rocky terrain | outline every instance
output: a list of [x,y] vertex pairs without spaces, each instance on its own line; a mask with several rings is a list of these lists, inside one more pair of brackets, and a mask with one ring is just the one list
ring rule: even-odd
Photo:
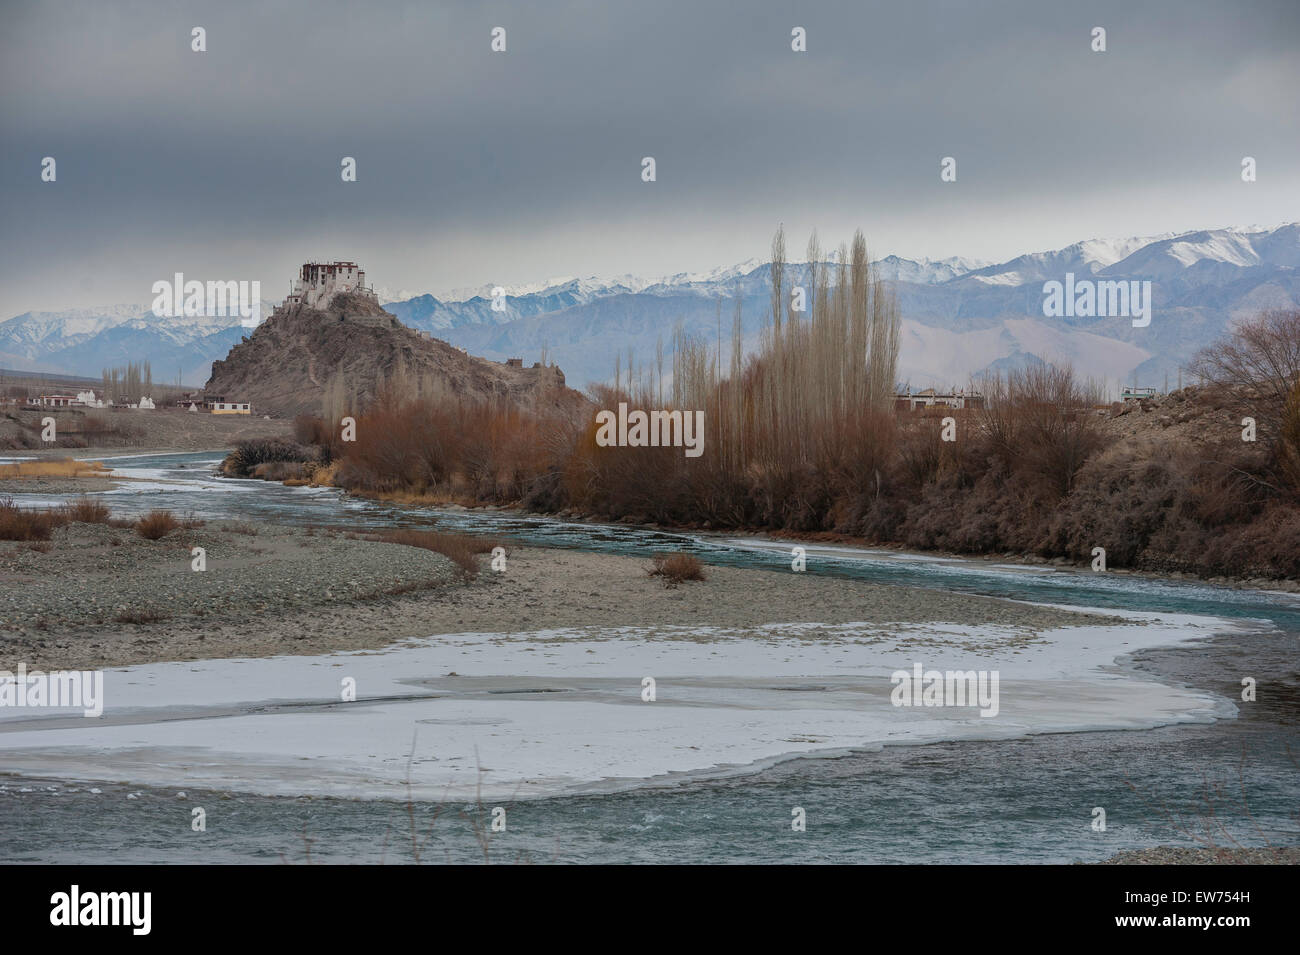
[[1203,447],[1225,443],[1240,445],[1242,438],[1242,420],[1246,415],[1257,418],[1257,440],[1261,441],[1268,437],[1269,420],[1258,411],[1258,405],[1245,396],[1190,385],[1169,393],[1113,405],[1111,411],[1105,414],[1103,428],[1110,441],[1148,443],[1171,441],[1183,446]]
[[399,387],[403,393],[476,402],[502,399],[519,407],[568,410],[580,408],[586,399],[565,385],[564,375],[556,366],[513,367],[476,358],[440,340],[431,338],[409,328],[364,295],[336,295],[325,312],[301,305],[278,310],[233,349],[224,360],[215,361],[205,393],[250,402],[258,411],[280,416],[333,414],[365,407],[387,386]]

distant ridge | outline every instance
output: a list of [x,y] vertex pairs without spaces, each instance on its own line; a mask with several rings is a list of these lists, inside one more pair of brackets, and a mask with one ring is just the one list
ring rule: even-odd
[[[878,277],[894,285],[904,323],[900,371],[915,387],[961,385],[974,373],[1029,361],[1071,361],[1084,375],[1129,382],[1135,374],[1148,385],[1162,385],[1166,373],[1173,380],[1195,351],[1221,335],[1235,318],[1265,309],[1300,306],[1300,223],[1271,227],[1238,227],[1115,239],[1091,239],[993,264],[957,257],[934,261],[888,256],[874,263]],[[547,350],[577,387],[611,377],[615,353],[626,357],[629,347],[642,362],[652,355],[660,337],[667,343],[678,320],[688,333],[714,340],[719,297],[728,326],[735,298],[739,294],[749,343],[754,343],[770,299],[769,264],[754,260],[729,267],[650,280],[627,275],[607,280],[574,278],[507,287],[502,309],[494,310],[490,287],[460,290],[443,298],[425,293],[383,306],[403,323],[495,361],[522,356],[529,364]],[[197,318],[165,321],[148,314],[145,306],[115,306],[103,309],[27,313],[0,323],[0,364],[22,370],[43,370],[97,376],[104,366],[149,359],[157,377],[173,380],[178,368],[186,382],[206,379],[213,359],[222,358],[245,334],[237,320]],[[1141,331],[1116,320],[1070,321],[1042,316],[1042,282],[1062,278],[1067,271],[1083,276],[1152,280],[1156,313],[1150,328]],[[790,283],[797,284],[803,265],[789,265]]]

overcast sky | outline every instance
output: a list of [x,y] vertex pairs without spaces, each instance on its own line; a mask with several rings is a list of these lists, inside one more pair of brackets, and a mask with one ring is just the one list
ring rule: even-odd
[[[357,259],[376,285],[421,290],[529,282],[560,275],[658,275],[714,268],[765,255],[775,226],[784,223],[794,253],[815,226],[827,246],[863,229],[873,256],[1007,258],[1084,239],[1300,220],[1300,4],[1293,0],[1121,0],[1117,2],[816,2],[668,0],[589,2],[243,2],[0,2],[0,319],[25,311],[151,300],[150,284],[179,270],[196,279],[261,279],[265,296],[279,298],[298,263],[311,258]],[[1258,160],[1258,182],[1240,181],[1242,156]],[[957,182],[939,181],[943,156],[957,158]],[[358,182],[340,181],[342,157],[356,157]],[[1092,27],[1106,27],[1108,52],[1090,50]],[[507,52],[490,52],[490,30],[507,29]],[[789,48],[795,25],[807,29],[807,53]],[[207,53],[190,51],[194,26],[206,28]],[[44,156],[57,159],[57,182],[39,179]],[[644,155],[657,161],[657,182],[640,180]]]

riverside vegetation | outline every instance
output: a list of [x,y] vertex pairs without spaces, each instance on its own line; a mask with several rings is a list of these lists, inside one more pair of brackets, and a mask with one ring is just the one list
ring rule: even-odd
[[[832,537],[960,553],[1024,555],[1087,562],[1103,546],[1108,567],[1260,578],[1300,578],[1300,310],[1267,312],[1239,323],[1227,339],[1199,354],[1193,368],[1200,384],[1133,405],[1107,406],[1096,387],[1064,365],[1033,366],[976,383],[986,398],[983,408],[897,415],[892,408],[900,320],[889,288],[874,278],[860,232],[829,267],[814,235],[797,275],[806,311],[798,311],[781,231],[772,249],[772,304],[759,350],[745,356],[738,304],[729,339],[712,344],[675,335],[668,370],[660,347],[650,368],[617,359],[613,383],[591,387],[589,404],[578,413],[422,396],[393,382],[366,404],[339,410],[355,419],[355,441],[342,441],[338,418],[299,417],[295,442],[243,444],[227,459],[227,473],[306,483],[330,483],[356,493],[420,501],[495,504],[609,520]],[[691,458],[667,448],[598,446],[596,413],[624,403],[643,410],[704,410],[709,434],[702,457]],[[944,417],[955,419],[954,440],[944,440]]]

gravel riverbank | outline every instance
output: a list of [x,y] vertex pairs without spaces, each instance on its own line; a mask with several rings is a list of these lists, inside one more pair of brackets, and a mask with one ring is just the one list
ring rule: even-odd
[[1185,848],[1160,846],[1146,849],[1123,851],[1097,864],[1104,865],[1241,865],[1278,864],[1289,865],[1300,864],[1300,847],[1258,848]]
[[[158,541],[145,540],[128,528],[80,524],[61,526],[48,543],[0,542],[0,668],[13,668],[19,661],[49,669],[77,669],[160,661],[318,653],[336,650],[381,648],[404,638],[472,631],[491,632],[601,626],[718,627],[710,639],[725,640],[766,624],[786,622],[867,623],[880,626],[880,639],[901,639],[899,625],[928,623],[997,624],[1013,628],[1003,640],[1023,644],[1047,628],[1100,623],[1114,618],[1036,607],[999,599],[762,570],[709,567],[707,580],[669,589],[647,575],[648,560],[537,548],[510,548],[505,572],[493,572],[483,557],[479,576],[467,582],[448,558],[421,548],[358,539],[338,531],[213,522],[204,526],[177,529]],[[207,570],[192,571],[192,547],[205,548]],[[926,636],[905,636],[924,647]]]

